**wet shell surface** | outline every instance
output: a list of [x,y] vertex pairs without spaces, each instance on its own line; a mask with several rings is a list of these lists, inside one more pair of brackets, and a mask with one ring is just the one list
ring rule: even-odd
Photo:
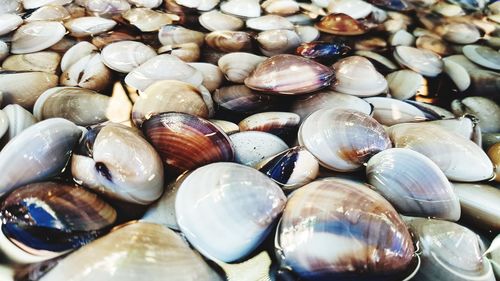
[[211,47],[222,52],[230,53],[231,52],[250,51],[252,44],[252,39],[248,33],[241,31],[213,31],[205,36],[205,42]]
[[8,120],[8,130],[4,136],[7,141],[11,140],[13,138],[19,134],[24,130],[38,121],[31,113],[22,107],[16,104],[12,104],[4,107],[2,110],[6,115]]
[[227,30],[234,31],[242,29],[245,23],[240,18],[222,13],[216,10],[211,10],[213,11],[207,12],[202,14],[198,19],[201,25],[208,30],[212,31],[223,30]]
[[[2,92],[2,104],[17,104],[27,109],[31,109],[40,95],[47,89],[57,86],[58,75],[42,72],[4,72],[0,71],[0,92]],[[19,81],[23,81],[23,83],[19,83]]]
[[262,56],[255,55],[250,53],[238,52],[232,52],[221,57],[218,61],[218,65],[221,70],[229,81],[237,83],[243,83],[244,81],[255,68],[262,62],[266,60],[266,57]]
[[487,133],[491,133],[500,132],[500,107],[497,102],[487,98],[478,96],[474,96],[472,97],[468,97],[462,100],[455,100],[451,103],[451,107],[453,112],[456,116],[462,116],[466,114],[470,114],[474,116],[479,119],[479,123],[483,132]]
[[208,63],[194,62],[196,63],[188,63],[188,64],[202,73],[203,77],[203,81],[202,85],[210,92],[214,92],[215,90],[219,88],[224,81],[224,75],[220,68],[216,65]]
[[311,114],[303,122],[298,133],[298,139],[300,144],[304,146],[319,160],[321,165],[329,169],[337,171],[353,171],[359,168],[368,161],[370,157],[381,151],[391,147],[391,143],[387,134],[382,126],[376,120],[365,114],[357,111],[340,109],[320,109]]
[[66,51],[61,60],[60,67],[63,72],[68,70],[69,67],[73,65],[79,60],[86,56],[90,55],[98,50],[98,48],[94,45],[86,41],[82,41],[74,45]]
[[284,17],[278,15],[268,14],[270,15],[260,16],[262,17],[248,19],[246,22],[247,27],[252,29],[262,31],[280,29],[291,30],[294,28],[293,24]]
[[[411,70],[403,70],[395,71],[386,76],[386,79],[388,83],[389,92],[392,97],[396,99],[403,100],[409,99],[417,95],[427,95],[427,82],[424,77],[420,74]],[[446,62],[445,65],[446,68]]]
[[[338,278],[349,280],[368,280],[374,277],[387,277],[400,273],[408,268],[412,259],[414,250],[410,235],[398,214],[389,203],[383,197],[361,184],[351,181],[333,178],[325,178],[308,184],[294,192],[290,197],[285,208],[281,221],[277,230],[276,249],[282,268],[289,268],[305,280],[332,280]],[[336,245],[332,247],[325,247],[325,245]]]
[[334,13],[322,18],[320,22],[316,23],[315,26],[318,30],[323,32],[335,35],[344,36],[352,36],[361,35],[367,32],[368,28],[360,22],[354,19],[348,15],[341,13]]
[[219,110],[237,114],[247,115],[259,112],[263,112],[268,110],[279,104],[280,100],[275,96],[262,94],[249,88],[244,85],[233,85],[231,86],[222,87],[216,90],[213,96],[214,103]]
[[299,46],[301,42],[301,38],[299,36],[295,31],[283,29],[277,29],[271,30],[264,31],[258,34],[255,38],[259,44],[259,47],[262,53],[267,56],[271,56],[286,53],[288,53]]
[[204,33],[186,28],[178,25],[165,25],[160,29],[158,34],[158,38],[162,45],[170,45],[188,43],[195,43],[201,46],[204,44],[204,37],[205,37]]
[[107,19],[99,17],[82,17],[78,18],[72,19],[64,23],[66,27],[72,36],[77,37],[83,37],[95,35],[108,31],[114,28],[117,23],[113,20]]
[[245,18],[249,18],[258,17],[261,15],[261,8],[258,1],[254,0],[230,0],[220,4],[220,10],[225,13]]
[[239,127],[241,131],[261,131],[266,132],[280,136],[285,136],[292,133],[297,129],[300,122],[300,116],[294,113],[286,112],[264,112],[252,115],[244,119],[239,123]]
[[427,119],[425,115],[421,110],[414,106],[408,103],[394,99],[381,97],[372,97],[364,99],[374,107],[373,114],[373,118],[383,125],[390,126],[401,123],[405,123],[423,121]]
[[280,138],[270,133],[257,131],[245,131],[236,133],[229,136],[234,147],[235,155],[235,162],[249,166],[253,166],[266,158],[286,150],[290,147]]
[[459,197],[462,210],[462,215],[464,219],[472,223],[477,223],[478,228],[494,232],[500,231],[500,193],[499,189],[493,186],[485,184],[454,183],[454,188],[457,195]]
[[279,216],[285,205],[286,198],[279,186],[263,174],[249,167],[233,163],[214,163],[200,168],[192,172],[182,183],[177,194],[175,205],[177,220],[181,229],[191,244],[206,257],[213,258],[226,262],[234,261],[245,257],[264,240],[275,220]]
[[7,34],[10,32],[14,30],[23,23],[23,19],[18,15],[14,14],[0,14],[0,36]]
[[130,41],[119,41],[121,42],[112,43],[103,48],[101,55],[103,63],[110,68],[117,71],[124,73],[128,73],[156,55],[155,50],[148,46],[140,42]]
[[44,72],[51,73],[55,74],[60,62],[61,58],[59,54],[55,52],[43,51],[44,52],[39,52],[27,54],[12,55],[5,59],[2,64],[2,68],[6,70],[19,71],[39,71]]
[[11,53],[16,54],[22,54],[35,52],[43,50],[57,43],[64,37],[66,30],[62,24],[58,22],[46,21],[38,21],[24,24],[14,32],[12,39]]
[[76,86],[97,91],[104,90],[109,85],[112,74],[111,70],[106,67],[102,61],[100,53],[93,53],[79,59],[73,64],[69,66],[67,70],[63,72],[60,78],[60,84],[67,86]]
[[440,57],[436,54],[431,51],[419,49],[413,47],[403,46],[397,46],[394,52],[394,57],[399,64],[425,76],[434,77],[441,73],[443,68],[443,63]]
[[485,46],[475,45],[468,45],[463,47],[462,51],[466,57],[475,63],[487,68],[495,70],[500,70],[500,53],[491,48]]

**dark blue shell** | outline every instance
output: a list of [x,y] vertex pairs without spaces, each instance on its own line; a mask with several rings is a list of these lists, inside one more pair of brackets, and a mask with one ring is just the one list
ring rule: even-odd
[[278,183],[283,185],[287,184],[291,176],[295,169],[296,162],[298,158],[298,153],[301,148],[297,147],[285,151],[275,156],[269,161],[262,166],[259,170],[265,174]]
[[296,49],[296,53],[301,56],[308,58],[320,60],[332,60],[337,59],[346,54],[352,49],[343,42],[335,42],[331,43],[327,42],[311,42],[309,43],[303,43]]

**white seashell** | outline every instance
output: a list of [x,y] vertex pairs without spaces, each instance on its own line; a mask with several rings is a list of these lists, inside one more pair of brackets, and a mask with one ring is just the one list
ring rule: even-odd
[[25,19],[26,22],[41,21],[60,21],[65,20],[71,17],[67,9],[64,7],[60,5],[52,5],[48,6],[44,6],[39,8],[32,13],[29,17]]
[[203,76],[201,72],[190,66],[177,57],[166,54],[153,57],[130,72],[125,78],[125,83],[130,86],[142,91],[155,82],[161,80],[177,80],[193,84],[196,87],[202,84],[203,80]]
[[381,64],[382,65],[390,71],[395,71],[399,69],[399,67],[386,57],[371,51],[359,50],[355,52],[355,55],[362,56]]
[[427,81],[422,75],[411,70],[398,70],[400,71],[392,72],[386,76],[387,83],[388,81],[389,92],[392,97],[401,100],[411,99],[410,98],[416,95],[427,95]]
[[319,7],[326,8],[328,7],[330,1],[328,0],[312,0],[311,2],[315,5]]
[[198,62],[189,63],[188,64],[202,73],[203,77],[203,81],[202,85],[210,92],[214,92],[215,90],[219,88],[224,80],[224,75],[218,66],[214,65],[214,64]]
[[462,208],[462,212],[464,219],[477,224],[478,227],[494,233],[500,231],[500,190],[496,187],[486,184],[453,183],[455,191],[460,200]]
[[114,70],[124,73],[128,73],[156,55],[156,53],[154,49],[140,42],[132,41],[121,41],[112,43],[103,48],[101,55],[102,60],[105,65]]
[[79,18],[75,18],[65,22],[65,26],[69,31],[72,36],[77,37],[83,37],[95,35],[108,31],[114,28],[117,23],[113,20],[103,18],[99,17],[81,17]]
[[360,56],[351,56],[340,60],[333,65],[336,77],[336,82],[330,87],[334,90],[343,93],[358,96],[371,96],[379,94],[387,90],[387,82],[381,73],[379,73],[368,59]]
[[54,5],[65,5],[70,3],[74,0],[22,0],[18,2],[22,2],[24,9],[35,9],[43,6]]
[[398,63],[405,67],[409,68],[425,76],[434,77],[441,73],[443,68],[443,63],[440,56],[428,50],[423,50],[412,47],[404,46],[397,46],[394,52],[394,57]]
[[311,26],[295,26],[295,30],[301,39],[302,43],[308,43],[316,40],[320,38],[320,33],[315,27]]
[[390,126],[401,123],[415,122],[422,121],[426,120],[424,113],[416,107],[408,103],[398,100],[390,98],[380,97],[372,97],[370,98],[365,98],[365,100],[374,106],[373,118],[383,125]]
[[30,53],[40,51],[52,46],[61,40],[65,36],[66,31],[63,25],[59,22],[39,21],[37,22],[32,22],[24,24],[16,30],[12,38],[11,54],[19,54]]
[[16,136],[20,134],[24,130],[37,122],[36,118],[28,111],[22,107],[16,104],[12,104],[4,107],[2,110],[8,117],[9,127],[7,132],[5,136],[6,141],[9,141]]
[[211,10],[219,4],[220,0],[175,0],[177,4],[187,7],[191,8],[195,8],[200,11],[207,11]]
[[301,25],[305,26],[308,25],[312,27],[314,27],[314,22],[312,18],[304,13],[299,13],[297,14],[291,15],[284,17],[293,24],[296,25]]
[[230,135],[236,133],[240,131],[240,129],[238,125],[232,122],[224,120],[214,119],[210,119],[209,121],[220,128],[225,133],[228,135]]
[[364,1],[358,0],[330,0],[327,8],[329,13],[341,13],[346,14],[351,17],[355,19],[361,19],[367,17],[372,11],[372,5]]
[[410,33],[405,30],[400,30],[390,35],[389,44],[392,46],[400,46],[398,45],[407,46],[413,46],[415,43],[415,37]]
[[481,130],[477,123],[477,119],[474,116],[468,115],[466,116],[457,118],[438,120],[430,121],[431,124],[439,126],[443,129],[461,136],[465,139],[470,140],[481,146]]
[[163,46],[158,49],[158,53],[161,54],[169,54],[175,56],[179,58],[185,62],[194,62],[199,60],[200,56],[200,47],[195,43],[182,43],[184,44],[179,44],[173,45]]
[[212,31],[225,30],[236,31],[242,29],[245,23],[240,18],[222,13],[216,10],[212,10],[212,11],[204,13],[200,16],[199,16],[198,20],[201,25],[208,30]]
[[479,30],[473,25],[468,23],[452,23],[445,25],[441,30],[437,31],[442,35],[444,39],[450,42],[460,44],[470,44],[474,43],[480,39],[481,37]]
[[291,15],[296,13],[300,10],[300,6],[299,5],[296,1],[290,0],[265,0],[261,5],[264,10],[268,13],[271,14],[275,14],[284,16]]
[[61,57],[58,53],[45,51],[46,52],[40,52],[27,54],[13,55],[8,57],[2,64],[2,68],[6,70],[19,71],[39,71],[56,74],[55,73],[60,63]]
[[282,16],[269,14],[270,15],[265,15],[260,17],[248,19],[246,21],[246,26],[252,29],[262,31],[278,29],[285,29],[292,30],[294,27],[292,23]]
[[61,60],[61,65],[60,63],[61,70],[62,72],[67,71],[70,66],[74,64],[82,58],[87,56],[93,53],[98,50],[98,48],[92,44],[86,41],[83,41],[76,44],[66,51]]
[[163,2],[162,0],[128,0],[129,2],[130,3],[138,7],[153,8],[159,7]]
[[257,35],[256,39],[259,44],[259,48],[263,54],[267,56],[271,56],[290,52],[290,51],[294,50],[302,43],[301,39],[295,31],[289,30],[269,30],[261,32]]
[[17,13],[15,14],[22,12],[23,8],[22,3],[22,1],[2,0],[0,0],[0,14]]
[[475,96],[471,97],[468,97],[462,100],[455,100],[451,103],[451,107],[453,112],[457,117],[462,116],[466,114],[471,114],[479,119],[479,124],[483,132],[488,133],[495,133],[500,132],[500,106],[494,101],[484,97]]
[[466,139],[461,136],[443,129],[441,127],[423,122],[414,124],[400,124],[389,127],[388,133],[395,147],[408,148],[423,154],[435,162],[450,180],[470,182],[485,180],[490,179],[493,175],[493,165],[484,151],[472,141]]
[[468,45],[464,46],[462,50],[464,55],[470,60],[484,67],[495,70],[500,70],[500,53],[496,51],[491,48],[485,46],[475,45]]
[[18,104],[27,109],[31,109],[33,106],[37,98],[47,89],[57,86],[58,82],[58,76],[53,74],[42,72],[9,72],[5,73],[0,72],[0,92],[2,92],[3,104]]
[[285,142],[275,135],[269,133],[257,131],[247,131],[245,132],[240,132],[230,135],[229,137],[232,141],[235,152],[235,162],[249,166],[254,165],[266,158],[281,152],[289,148]]
[[0,138],[1,138],[7,133],[9,125],[9,122],[7,114],[2,110],[0,110]]
[[11,266],[5,265],[0,265],[0,278],[1,280],[10,281],[14,281],[14,270]]
[[2,62],[9,54],[9,47],[5,42],[0,40],[0,62]]
[[18,15],[14,14],[0,14],[0,36],[8,33],[16,29],[23,23],[23,19]]
[[250,53],[234,52],[225,55],[220,58],[218,62],[218,65],[220,69],[225,76],[227,80],[237,83],[243,83],[244,81],[257,66],[262,62],[268,58],[256,55]]
[[158,31],[162,26],[166,25],[171,24],[175,21],[180,20],[180,17],[174,14],[163,13],[155,11],[149,8],[134,8],[122,13],[122,17],[128,21],[133,25],[143,32],[147,32]]
[[247,18],[258,17],[261,15],[261,8],[258,0],[231,0],[224,2],[220,5],[220,10],[225,13]]
[[368,183],[374,186],[378,192],[394,205],[394,206],[401,214],[425,217],[432,217],[442,219],[457,221],[460,217],[460,204],[458,198],[455,194],[452,186],[444,174],[435,163],[425,156],[412,150],[403,148],[391,148],[383,151],[375,155],[368,161],[366,171]]
[[465,68],[459,64],[453,61],[446,58],[444,58],[443,61],[444,63],[443,72],[445,72],[455,84],[459,90],[463,92],[469,88],[471,84],[471,80],[470,76]]
[[173,45],[187,43],[195,43],[201,46],[204,44],[204,39],[205,35],[201,32],[193,30],[188,29],[181,26],[173,25],[166,25],[160,29],[158,34],[158,38],[162,45]]
[[326,16],[327,14],[324,9],[320,7],[313,4],[303,3],[299,3],[299,7],[304,11],[302,12],[310,17],[310,18],[315,19],[319,17],[320,16]]
[[234,261],[247,255],[253,250],[265,239],[274,221],[282,211],[286,202],[286,198],[279,186],[260,172],[242,165],[231,163],[213,163],[197,169],[185,178],[178,191],[175,204],[177,221],[182,231],[193,246],[205,256],[226,262]]
[[124,0],[84,0],[84,6],[89,14],[97,16],[111,16],[124,13],[130,10],[131,7],[128,1]]
[[60,84],[67,86],[76,86],[97,91],[105,89],[111,83],[111,71],[102,63],[101,54],[95,53],[86,56],[80,59],[69,67],[66,71],[63,72],[60,78]]

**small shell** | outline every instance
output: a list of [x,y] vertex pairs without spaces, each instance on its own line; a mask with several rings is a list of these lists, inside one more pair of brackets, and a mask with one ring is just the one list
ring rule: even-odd
[[301,42],[307,43],[312,42],[320,38],[320,33],[317,29],[312,26],[295,26],[295,30],[301,39]]
[[27,109],[31,109],[35,103],[37,98],[47,89],[57,86],[58,82],[58,76],[53,74],[42,72],[0,72],[0,92],[2,92],[3,99],[2,104],[17,104]]
[[475,96],[473,97],[468,97],[462,100],[454,100],[451,105],[452,110],[456,117],[462,116],[466,114],[470,114],[474,116],[479,119],[479,123],[482,131],[486,133],[493,133],[500,132],[500,106],[494,101],[484,97]]
[[334,109],[320,109],[311,114],[303,122],[298,133],[298,137],[299,143],[307,148],[319,161],[322,166],[337,171],[353,171],[359,168],[368,161],[370,157],[381,151],[391,147],[390,139],[382,126],[376,120],[365,114],[354,110]]
[[291,135],[296,135],[296,132],[300,123],[300,116],[294,113],[286,112],[264,112],[252,115],[242,120],[239,124],[240,131],[258,131],[267,132],[278,136],[285,139]]
[[9,47],[5,42],[0,40],[0,62],[2,62],[8,55],[9,57]]
[[0,36],[7,34],[12,31],[16,29],[23,23],[23,19],[19,16],[15,14],[11,14],[5,13],[7,14],[0,14]]
[[209,121],[220,128],[222,131],[228,135],[230,135],[236,133],[240,131],[240,129],[238,125],[232,122],[224,120],[214,119],[210,119]]
[[283,16],[291,15],[297,13],[300,9],[299,5],[296,1],[292,0],[265,0],[261,5],[261,6],[267,13],[271,14],[275,14]]
[[289,30],[282,30],[276,29],[260,32],[256,37],[256,39],[259,44],[259,48],[264,55],[269,56],[277,55],[289,52],[296,49],[301,43],[301,39],[295,31]]
[[261,8],[259,4],[259,1],[255,0],[229,0],[229,1],[221,3],[220,10],[225,13],[247,18],[258,17],[261,15]]
[[494,165],[495,167],[495,171],[496,175],[495,180],[498,182],[500,182],[500,143],[497,143],[493,145],[488,149],[487,153],[490,159]]
[[282,29],[291,30],[294,28],[293,24],[283,17],[282,16],[269,14],[270,15],[266,15],[256,18],[251,18],[246,21],[246,26],[252,29],[262,31],[278,29]]
[[55,52],[51,52],[45,51],[43,52],[39,52],[27,54],[13,55],[9,56],[2,64],[2,68],[6,70],[19,71],[40,71],[55,74],[62,56]]
[[175,25],[165,25],[159,30],[158,37],[162,45],[171,45],[187,43],[195,43],[202,47],[205,35],[201,32],[188,29],[181,26]]
[[219,4],[220,0],[175,0],[176,3],[183,6],[196,9],[199,11],[207,11],[211,10]]
[[158,0],[128,0],[130,3],[138,7],[153,8],[159,7],[163,2],[164,1]]
[[245,132],[239,132],[229,136],[233,144],[235,152],[235,162],[249,166],[253,166],[264,159],[286,150],[290,147],[281,139],[273,134],[257,131],[247,131]]
[[355,50],[362,51],[381,51],[386,50],[387,46],[387,41],[379,37],[368,37],[368,38],[356,40],[354,47]]
[[150,47],[140,42],[130,41],[122,41],[118,42],[112,43],[103,48],[101,55],[102,60],[105,65],[114,70],[124,73],[128,73],[156,55],[156,52]]
[[239,18],[230,15],[224,14],[216,10],[212,10],[212,11],[204,13],[200,16],[199,16],[198,20],[201,25],[208,30],[213,31],[220,31],[224,30],[235,31],[242,29],[244,25],[244,21]]
[[418,49],[416,48],[405,46],[397,46],[394,52],[394,57],[399,64],[421,74],[425,76],[434,77],[441,73],[443,68],[443,63],[440,57],[436,54],[431,51]]
[[213,92],[220,87],[224,80],[224,75],[222,71],[216,65],[208,63],[196,62],[188,63],[188,64],[202,73],[203,77],[203,81],[202,85],[210,92]]
[[213,31],[205,36],[205,42],[211,47],[217,50],[224,52],[237,52],[241,51],[250,50],[252,46],[252,40],[250,36],[247,32],[239,31]]
[[65,26],[69,31],[72,36],[77,37],[83,37],[95,35],[108,31],[114,28],[117,23],[113,20],[97,17],[82,17],[78,18],[75,18],[65,22]]
[[452,51],[450,47],[439,37],[437,37],[429,35],[422,35],[424,36],[419,36],[416,40],[416,47],[420,49],[425,49],[433,52],[437,54],[443,56],[448,55],[453,52]]
[[276,106],[280,101],[277,96],[266,95],[252,90],[244,85],[234,85],[220,88],[216,90],[213,96],[214,103],[218,106],[218,110],[225,111],[232,113],[242,114],[246,115],[269,110]]
[[330,62],[336,60],[350,52],[351,48],[343,42],[334,42],[330,43],[326,42],[312,42],[310,43],[304,43],[300,44],[295,51],[296,54],[301,56],[319,61]]
[[[263,174],[251,168],[242,165],[231,163],[214,163],[197,169],[185,178],[178,191],[175,204],[177,220],[182,231],[193,246],[205,256],[226,262],[231,262],[246,256],[260,244],[266,237],[274,221],[284,208],[286,197],[278,186]],[[216,193],[219,196],[211,196]]]
[[390,35],[389,42],[391,46],[410,46],[414,45],[415,41],[415,37],[410,33],[405,30],[400,30]]
[[470,76],[465,68],[459,64],[451,60],[449,60],[445,58],[444,60],[443,58],[444,64],[443,72],[445,72],[455,84],[459,90],[463,92],[469,88],[471,84],[471,80]]
[[336,76],[336,82],[330,87],[339,92],[363,97],[377,95],[387,90],[387,82],[382,74],[379,73],[368,59],[360,56],[351,56],[340,60],[333,65]]
[[63,72],[68,70],[68,68],[74,64],[82,58],[87,56],[97,51],[98,49],[97,47],[90,43],[86,41],[83,41],[76,44],[66,51],[61,60],[60,67]]
[[89,14],[97,16],[110,16],[117,15],[128,12],[131,7],[128,1],[124,0],[84,0],[84,6]]
[[166,25],[171,24],[175,21],[179,21],[180,17],[174,14],[163,13],[147,8],[134,8],[122,13],[122,17],[128,21],[128,22],[136,27],[140,30],[144,32],[148,32],[157,31]]
[[200,47],[195,43],[185,43],[183,44],[172,45],[166,46],[162,46],[162,47],[158,49],[158,53],[163,54],[169,54],[175,56],[179,58],[185,62],[191,62],[198,61],[200,57]]
[[250,53],[234,52],[225,55],[221,57],[218,61],[218,65],[220,69],[224,74],[227,79],[232,82],[239,83],[243,83],[244,81],[257,66],[266,59],[266,57],[260,56],[255,55]]
[[101,55],[97,53],[93,53],[82,58],[68,67],[68,69],[61,74],[60,81],[61,84],[67,86],[76,86],[97,91],[100,91],[106,88],[112,82],[111,79],[112,71],[106,67],[102,61]]
[[401,123],[405,123],[423,121],[427,119],[424,113],[416,107],[408,103],[394,99],[381,97],[372,97],[370,98],[366,98],[365,100],[374,106],[373,117],[375,119],[382,125],[390,126]]
[[351,17],[345,14],[340,13],[338,14],[331,14],[327,16],[322,18],[321,21],[315,24],[316,28],[323,32],[335,35],[346,36],[350,36],[361,35],[367,32],[368,28],[363,24],[359,22]]
[[329,13],[341,13],[346,14],[351,17],[355,19],[361,19],[366,17],[372,12],[373,6],[366,2],[359,0],[334,0],[329,2],[329,4],[327,8]]
[[68,4],[73,1],[71,0],[21,0],[22,4],[24,7],[24,9],[35,9],[43,6],[50,5],[64,5]]
[[11,54],[25,54],[40,51],[50,47],[60,41],[65,35],[66,31],[63,25],[59,22],[41,21],[37,21],[24,24],[16,30],[12,38]]
[[474,25],[466,23],[450,23],[450,24],[443,26],[441,31],[438,32],[443,36],[443,38],[446,40],[453,43],[462,44],[470,44],[474,43],[479,40],[481,36],[478,29]]
[[2,110],[7,116],[8,122],[9,122],[8,129],[4,137],[5,137],[6,141],[10,141],[13,138],[19,134],[24,130],[37,122],[37,119],[28,111],[20,106],[16,104],[12,104],[4,107]]
[[422,75],[411,70],[400,70],[391,73],[385,77],[388,83],[389,92],[392,97],[401,100],[409,99],[417,95],[427,95],[427,81]]
[[468,45],[464,46],[462,50],[465,56],[472,61],[484,67],[495,70],[500,70],[500,53],[496,51],[491,48],[485,46],[475,45]]
[[433,11],[438,13],[446,17],[462,16],[466,14],[465,13],[462,8],[461,6],[447,3],[443,2],[439,2],[432,6]]

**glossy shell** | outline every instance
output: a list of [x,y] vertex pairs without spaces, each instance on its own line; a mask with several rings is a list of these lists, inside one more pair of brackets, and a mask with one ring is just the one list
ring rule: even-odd
[[373,118],[383,125],[390,126],[395,124],[404,123],[424,121],[427,119],[425,115],[421,110],[414,106],[408,103],[394,99],[382,97],[371,97],[364,100],[368,102],[374,107],[373,114]]
[[264,112],[252,115],[244,119],[239,123],[239,127],[241,131],[261,131],[266,132],[280,136],[284,137],[293,133],[297,130],[300,123],[300,116],[294,113],[286,112]]
[[327,33],[335,35],[346,36],[350,36],[361,35],[367,32],[368,28],[360,22],[354,19],[348,15],[341,13],[334,13],[322,18],[320,22],[316,23],[315,27],[321,31]]
[[273,134],[257,131],[246,131],[244,132],[240,132],[230,135],[230,138],[233,144],[235,152],[235,162],[249,166],[253,166],[264,159],[288,149],[288,145],[281,139]]
[[454,184],[455,191],[460,200],[464,220],[477,225],[478,228],[493,232],[500,232],[500,190],[496,187],[486,184],[477,184],[455,183]]
[[419,49],[413,47],[403,46],[397,46],[394,52],[394,57],[399,64],[421,74],[425,76],[434,77],[441,73],[443,69],[443,63],[439,55],[436,54],[431,51]]
[[118,42],[112,43],[103,48],[101,54],[103,62],[105,65],[112,69],[123,73],[127,73],[131,71],[145,62],[156,55],[156,52],[150,47],[142,43],[133,41],[122,41]]

